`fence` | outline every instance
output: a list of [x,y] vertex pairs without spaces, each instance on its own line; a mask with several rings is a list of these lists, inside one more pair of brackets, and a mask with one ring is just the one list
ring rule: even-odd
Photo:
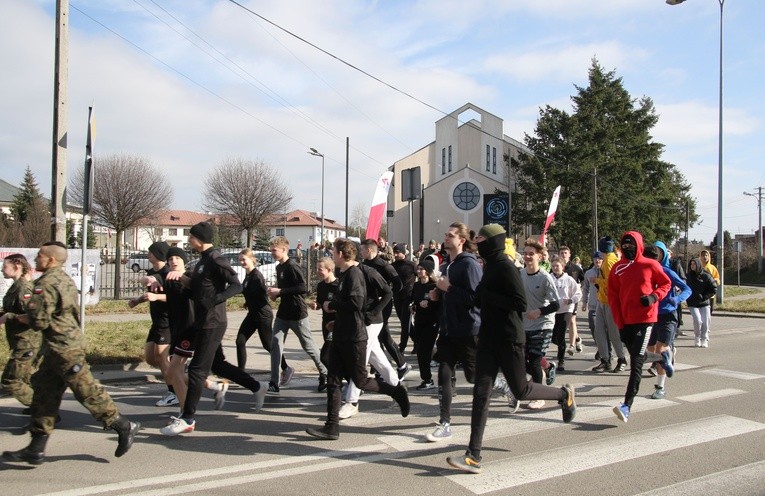
[[[145,291],[143,284],[143,277],[150,266],[144,252],[139,253],[122,251],[120,263],[116,263],[116,250],[101,250],[101,261],[99,266],[98,289],[100,299],[129,299],[138,296]],[[314,294],[317,282],[316,276],[316,257],[303,256],[299,259],[294,259],[301,267],[310,293]],[[120,274],[120,293],[115,296],[115,275],[118,270]],[[232,253],[238,253],[240,248],[222,248],[221,252]],[[195,253],[189,253],[190,262],[196,261],[199,255]],[[244,272],[239,270],[240,276]]]

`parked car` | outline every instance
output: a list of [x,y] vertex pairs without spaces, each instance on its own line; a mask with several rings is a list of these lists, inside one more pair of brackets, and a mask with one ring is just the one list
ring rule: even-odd
[[126,263],[127,267],[131,269],[133,272],[146,271],[151,267],[151,265],[148,259],[148,253],[133,253],[127,258]]
[[[276,268],[277,264],[274,260],[272,254],[268,251],[253,251],[258,262],[257,267],[264,277],[265,282],[267,286],[276,286]],[[243,282],[246,275],[244,268],[239,264],[239,251],[231,252],[222,253],[221,256],[227,259],[232,268],[237,272],[240,282]],[[189,263],[188,267],[192,270],[198,261],[198,259]]]

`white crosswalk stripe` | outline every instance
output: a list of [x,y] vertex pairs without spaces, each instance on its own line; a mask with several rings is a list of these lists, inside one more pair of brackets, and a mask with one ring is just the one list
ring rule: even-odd
[[[539,452],[511,459],[483,464],[483,472],[478,475],[461,474],[449,476],[450,479],[476,494],[480,494],[514,487],[551,478],[622,462],[645,456],[757,431],[765,428],[765,424],[725,415],[618,436],[616,443],[621,447],[616,452],[613,448],[615,439],[605,439],[572,446],[558,447],[555,451],[546,453],[544,465],[539,463]],[[582,457],[580,453],[587,453],[587,457]]]

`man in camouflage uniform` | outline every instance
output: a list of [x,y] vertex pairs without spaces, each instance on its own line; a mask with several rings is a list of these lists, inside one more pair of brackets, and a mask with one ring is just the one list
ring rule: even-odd
[[33,397],[31,407],[31,442],[27,447],[18,451],[3,451],[3,458],[12,461],[25,461],[36,465],[44,462],[44,450],[49,436],[53,429],[64,392],[68,386],[77,399],[98,420],[104,423],[105,428],[118,432],[118,446],[115,453],[116,458],[124,455],[130,448],[140,425],[120,415],[114,402],[92,375],[85,359],[85,342],[80,330],[78,296],[75,284],[62,268],[67,258],[67,250],[61,242],[48,242],[41,247],[35,259],[37,271],[44,273],[35,283],[33,294],[27,306],[27,316],[18,316],[19,320],[28,323],[32,329],[42,332],[45,344],[42,366],[32,377]]
[[31,269],[25,257],[19,254],[13,254],[5,258],[3,265],[3,275],[14,279],[14,283],[8,290],[3,298],[3,309],[4,313],[0,318],[0,325],[5,324],[7,338],[10,350],[10,357],[2,374],[2,389],[13,396],[24,405],[28,407],[32,401],[33,391],[30,385],[30,378],[35,369],[41,342],[41,332],[32,329],[26,324],[20,321],[19,316],[26,313],[26,307],[31,298],[33,290],[33,284],[29,279],[29,273]]

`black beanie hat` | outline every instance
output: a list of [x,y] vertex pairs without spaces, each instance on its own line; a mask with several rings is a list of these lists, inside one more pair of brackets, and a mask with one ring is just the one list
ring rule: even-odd
[[167,254],[168,259],[173,256],[177,256],[183,260],[184,264],[188,263],[188,257],[185,251],[177,246],[173,246],[168,249]]
[[212,243],[214,236],[214,230],[213,225],[206,221],[204,221],[194,225],[190,230],[190,234],[201,242],[206,244],[208,243]]
[[163,262],[167,260],[167,254],[170,247],[166,242],[162,241],[152,243],[147,250],[159,260]]
[[419,262],[418,266],[421,267],[430,275],[432,274],[435,268],[435,264],[433,260],[432,259],[428,257]]

